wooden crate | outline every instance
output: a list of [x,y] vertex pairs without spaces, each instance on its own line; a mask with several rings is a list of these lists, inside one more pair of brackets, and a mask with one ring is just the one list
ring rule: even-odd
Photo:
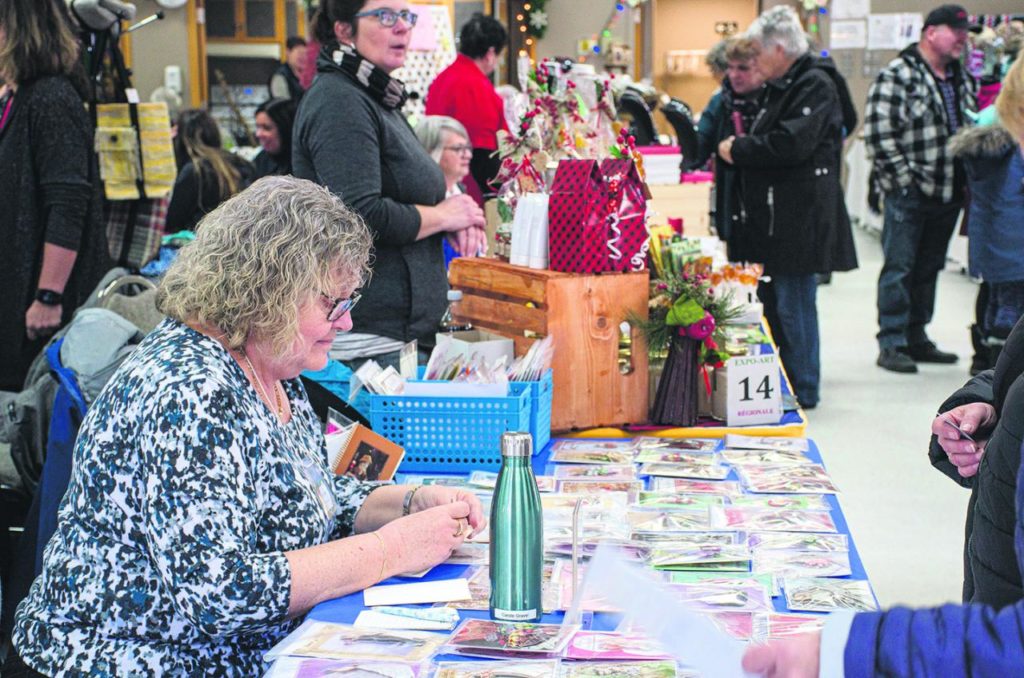
[[646,318],[648,299],[648,273],[585,275],[524,268],[491,259],[461,258],[452,261],[449,274],[451,286],[464,292],[459,313],[476,327],[513,338],[517,356],[524,354],[537,337],[552,336],[555,343],[552,429],[556,431],[645,422],[648,414],[648,364],[646,350],[638,329],[632,331],[632,373],[621,374],[619,368],[619,326],[630,310]]
[[669,217],[683,219],[683,233],[689,237],[706,236],[710,234],[710,183],[690,183],[688,184],[660,185],[650,185],[652,199],[647,203],[648,214],[657,214],[656,223],[666,223]]

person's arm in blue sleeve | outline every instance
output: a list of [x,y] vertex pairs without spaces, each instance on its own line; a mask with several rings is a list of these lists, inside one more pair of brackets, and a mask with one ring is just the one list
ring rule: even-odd
[[697,127],[697,152],[693,157],[685,159],[686,169],[692,171],[703,167],[711,156],[716,152],[719,141],[718,132],[721,128],[721,119],[725,114],[725,107],[721,91],[718,91],[712,96],[700,117]]
[[853,621],[844,654],[845,676],[854,678],[882,675],[896,677],[996,676],[1000,677],[1019,675],[1024,671],[1024,600],[998,611],[982,605],[948,605],[937,608],[917,610],[896,608],[883,612],[857,614]]

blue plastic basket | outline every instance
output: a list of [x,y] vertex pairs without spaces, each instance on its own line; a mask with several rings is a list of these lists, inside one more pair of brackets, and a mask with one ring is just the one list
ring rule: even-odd
[[421,396],[370,396],[371,422],[373,430],[405,448],[405,455],[399,470],[404,473],[442,472],[447,473],[463,473],[473,469],[498,470],[501,465],[500,443],[502,434],[507,431],[529,431],[534,439],[534,454],[539,453],[550,439],[552,381],[550,369],[540,382],[510,382],[509,396],[484,398]]
[[371,396],[371,422],[374,430],[406,449],[399,471],[404,472],[431,472],[464,473],[473,469],[496,470],[501,466],[500,441],[505,431],[528,431],[530,419],[530,387],[528,383],[511,383],[509,396],[484,398],[420,396]]
[[530,385],[531,408],[530,413],[530,432],[533,438],[535,455],[542,451],[549,441],[551,436],[552,399],[553,395],[553,380],[552,371],[548,368],[541,380],[533,382],[523,382]]

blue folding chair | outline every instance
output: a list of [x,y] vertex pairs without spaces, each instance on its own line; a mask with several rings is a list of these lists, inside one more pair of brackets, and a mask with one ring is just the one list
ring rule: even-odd
[[17,604],[27,595],[32,583],[42,570],[44,549],[56,530],[58,510],[70,480],[75,440],[87,408],[86,403],[73,372],[62,365],[59,354],[63,339],[58,339],[46,349],[46,356],[52,373],[59,383],[49,424],[45,458],[38,487],[26,517],[24,531],[19,541],[10,579],[10,590],[4,592],[2,630],[9,633]]

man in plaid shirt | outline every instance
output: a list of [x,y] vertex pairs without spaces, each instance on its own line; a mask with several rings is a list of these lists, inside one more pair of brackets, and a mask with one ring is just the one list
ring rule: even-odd
[[956,363],[957,355],[939,350],[928,338],[924,328],[932,318],[938,274],[944,266],[947,248],[963,203],[964,173],[948,149],[948,142],[958,128],[967,123],[966,111],[975,110],[976,83],[958,61],[968,38],[967,11],[956,5],[943,5],[928,13],[919,42],[909,46],[880,73],[869,90],[865,126],[866,145],[878,182],[885,195],[885,212],[882,239],[884,263],[878,282],[879,346],[878,365],[893,372],[916,373],[917,362]]

